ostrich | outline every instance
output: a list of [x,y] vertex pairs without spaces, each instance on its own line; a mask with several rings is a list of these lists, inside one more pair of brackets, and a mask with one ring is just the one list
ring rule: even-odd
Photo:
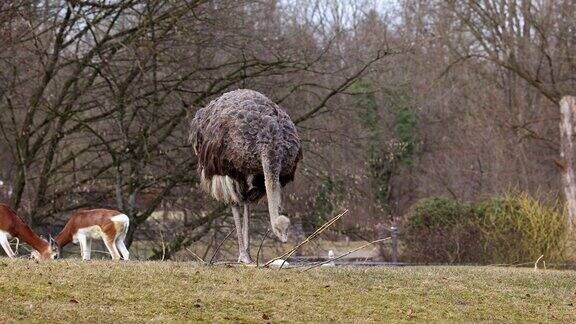
[[[231,205],[238,239],[239,254],[238,263],[251,263],[249,233],[250,204],[256,204],[266,193],[272,231],[284,244],[287,240],[290,221],[281,210],[281,188],[293,180],[297,165],[303,156],[299,137],[295,126],[288,115],[273,102],[261,93],[251,90],[242,89],[225,93],[197,112],[191,124],[191,137],[198,160],[198,172],[202,189],[218,200]],[[243,211],[243,222],[240,218]]]

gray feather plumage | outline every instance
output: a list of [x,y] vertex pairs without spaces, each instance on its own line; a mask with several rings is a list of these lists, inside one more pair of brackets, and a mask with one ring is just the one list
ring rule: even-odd
[[[295,126],[288,115],[273,102],[261,93],[251,90],[242,89],[225,93],[197,112],[192,123],[191,137],[199,160],[199,173],[208,180],[215,176],[228,176],[237,181],[245,200],[254,200],[249,198],[248,192],[251,187],[264,191],[262,173],[263,175],[262,159],[267,159],[272,173],[279,178],[282,185],[292,181],[298,163],[302,156],[301,143]],[[249,183],[248,176],[253,176],[254,183]],[[258,200],[264,192],[259,192]]]

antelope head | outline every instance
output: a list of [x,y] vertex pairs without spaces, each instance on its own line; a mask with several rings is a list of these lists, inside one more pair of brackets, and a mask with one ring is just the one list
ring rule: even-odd
[[60,253],[58,245],[56,241],[55,241],[50,235],[49,240],[47,240],[43,238],[41,239],[46,243],[46,247],[43,251],[33,250],[31,253],[31,258],[41,261],[46,260],[50,260],[58,258]]

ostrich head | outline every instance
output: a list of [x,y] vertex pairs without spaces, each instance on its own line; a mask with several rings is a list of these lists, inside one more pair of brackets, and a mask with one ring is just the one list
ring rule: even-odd
[[284,214],[280,214],[279,216],[275,218],[272,222],[272,229],[274,233],[282,243],[286,243],[288,239],[288,234],[290,225],[290,221],[288,217],[287,218]]

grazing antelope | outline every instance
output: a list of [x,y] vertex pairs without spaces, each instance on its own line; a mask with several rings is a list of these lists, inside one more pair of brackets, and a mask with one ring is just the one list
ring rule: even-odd
[[113,259],[118,261],[121,257],[125,260],[129,260],[129,252],[124,243],[124,240],[129,227],[129,217],[116,210],[100,209],[78,211],[72,215],[61,232],[57,235],[55,239],[60,249],[71,242],[79,244],[83,260],[90,260],[92,239],[97,239],[102,238]]
[[4,204],[0,204],[0,244],[6,253],[10,258],[14,258],[15,254],[11,248],[8,239],[12,237],[15,237],[29,244],[34,250],[32,253],[32,257],[42,260],[52,259],[58,253],[51,243],[43,239],[33,232],[27,224],[8,206]]

